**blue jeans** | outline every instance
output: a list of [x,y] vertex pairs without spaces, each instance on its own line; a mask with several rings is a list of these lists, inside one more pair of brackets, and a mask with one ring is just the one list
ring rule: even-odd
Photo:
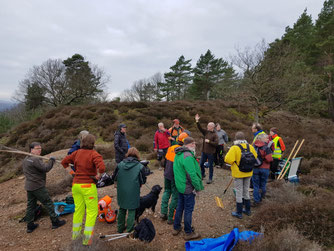
[[209,167],[209,179],[212,180],[213,178],[213,168],[214,154],[209,154],[202,152],[200,163],[201,170],[202,176],[203,178],[205,175],[205,169],[204,164],[207,160],[208,161]]
[[174,229],[177,230],[181,229],[181,224],[183,212],[184,210],[184,229],[187,234],[191,233],[192,231],[192,213],[194,209],[195,201],[195,194],[191,193],[192,194],[185,194],[179,193],[178,200],[178,204],[176,210],[174,222]]
[[[265,195],[266,191],[266,185],[269,174],[269,169],[258,168],[254,168],[253,171],[253,178],[252,176],[253,184],[253,193],[254,201],[256,202],[260,202]],[[261,194],[260,192],[261,189]]]

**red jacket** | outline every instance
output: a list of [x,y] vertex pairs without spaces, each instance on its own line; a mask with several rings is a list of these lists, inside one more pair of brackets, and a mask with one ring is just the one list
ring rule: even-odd
[[154,149],[165,149],[169,147],[170,145],[169,139],[170,135],[171,134],[167,131],[169,130],[165,130],[165,132],[160,132],[162,131],[157,130],[154,137]]
[[61,164],[66,168],[68,167],[70,163],[74,164],[75,168],[76,168],[75,172],[75,176],[72,183],[94,183],[94,180],[90,176],[97,176],[97,169],[101,173],[105,173],[105,167],[102,156],[94,150],[84,149],[80,149],[67,156],[62,160]]
[[[257,139],[254,143],[255,146],[259,148],[263,147],[262,148],[264,149],[259,149],[259,154],[261,154],[261,157],[263,161],[261,166],[259,166],[259,168],[268,169],[270,168],[270,162],[272,162],[273,161],[272,154],[267,152],[266,151],[264,146],[267,145],[267,144],[262,141],[258,140]],[[267,148],[269,149],[268,146]]]

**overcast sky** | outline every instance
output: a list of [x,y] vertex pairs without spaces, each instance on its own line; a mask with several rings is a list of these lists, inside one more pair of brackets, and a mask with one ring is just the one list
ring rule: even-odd
[[108,85],[108,91],[114,96],[118,95],[125,89],[130,87],[134,81],[151,76],[157,72],[163,73],[168,71],[170,66],[174,65],[179,56],[184,55],[186,59],[191,59],[194,67],[200,55],[210,49],[215,56],[229,60],[229,55],[235,54],[235,47],[243,48],[247,46],[253,46],[264,38],[267,43],[281,37],[284,32],[286,26],[292,26],[305,9],[316,20],[324,1],[320,0],[205,0],[87,0],[31,0],[27,1],[17,0],[0,0],[0,99],[9,100],[20,82],[32,66],[41,64],[48,59],[65,59],[76,53],[83,55],[85,59],[100,66],[111,77],[111,81]]

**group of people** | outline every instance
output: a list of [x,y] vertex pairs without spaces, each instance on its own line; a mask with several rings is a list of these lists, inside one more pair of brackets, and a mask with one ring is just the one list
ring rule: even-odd
[[[199,130],[203,135],[203,142],[200,162],[196,157],[196,143],[187,130],[180,126],[180,121],[176,118],[173,125],[169,130],[165,129],[163,123],[159,123],[154,138],[154,149],[161,155],[162,165],[164,169],[164,191],[161,203],[161,219],[173,226],[173,235],[178,235],[181,230],[182,215],[184,219],[185,240],[195,239],[200,237],[199,233],[195,232],[192,223],[192,214],[195,204],[195,198],[204,188],[202,181],[206,175],[204,166],[207,162],[209,166],[209,177],[206,184],[211,184],[213,179],[213,164],[215,160],[218,165],[230,164],[235,186],[237,211],[231,214],[238,218],[242,218],[242,213],[249,215],[251,206],[249,192],[250,181],[253,181],[254,193],[254,205],[259,204],[266,194],[266,184],[269,174],[269,169],[275,170],[285,149],[284,142],[277,134],[277,128],[270,128],[270,136],[264,133],[260,124],[253,124],[252,128],[254,135],[253,144],[248,144],[242,132],[236,132],[234,144],[223,159],[224,146],[228,140],[226,132],[221,129],[220,125],[210,122],[205,130],[199,123],[200,116],[196,114],[195,121]],[[95,137],[87,131],[82,131],[66,157],[60,163],[74,176],[72,190],[75,206],[75,211],[73,216],[72,239],[74,240],[81,236],[83,218],[86,212],[85,226],[83,236],[83,245],[90,245],[92,241],[93,231],[98,211],[98,198],[96,182],[105,171],[105,167],[102,156],[94,149]],[[112,176],[117,186],[117,199],[119,207],[119,212],[117,220],[117,230],[120,234],[125,231],[130,232],[134,230],[135,213],[140,201],[140,187],[147,182],[140,159],[139,151],[135,147],[131,147],[126,137],[126,124],[120,124],[114,138],[115,156],[117,167]],[[45,206],[49,213],[53,228],[58,228],[66,223],[55,215],[53,203],[45,187],[46,173],[51,170],[56,160],[51,157],[48,163],[43,163],[39,157],[41,153],[41,143],[34,142],[30,144],[30,155],[23,160],[23,169],[26,179],[25,187],[27,191],[28,203],[26,215],[27,225],[27,232],[30,233],[39,226],[34,223],[34,211],[38,199]],[[242,152],[247,150],[253,154],[255,158],[261,157],[262,163],[248,172],[241,171]],[[125,225],[126,214],[127,220]]]
[[[285,150],[285,146],[282,138],[278,136],[278,129],[274,127],[270,129],[269,135],[266,134],[259,123],[254,123],[252,126],[252,130],[254,137],[252,144],[248,144],[248,143],[243,132],[236,132],[235,139],[233,146],[229,150],[225,157],[225,162],[231,165],[232,177],[234,178],[234,182],[236,197],[236,211],[232,212],[232,216],[236,217],[241,219],[243,213],[247,215],[251,215],[251,202],[249,192],[250,185],[252,182],[253,190],[253,198],[254,200],[252,206],[255,207],[259,205],[265,197],[266,193],[266,185],[270,174],[271,179],[275,179],[275,176],[278,170],[278,165],[282,157],[282,155]],[[240,168],[243,154],[246,159],[246,152],[249,152],[253,154],[255,161],[252,166],[251,170],[243,170]]]

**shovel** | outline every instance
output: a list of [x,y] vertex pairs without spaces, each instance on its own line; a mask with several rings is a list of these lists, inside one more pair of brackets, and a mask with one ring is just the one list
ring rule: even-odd
[[[221,208],[224,209],[224,206],[221,198],[217,196],[215,196],[216,205]],[[223,194],[224,195],[230,186],[233,180],[233,177],[232,177],[228,185],[224,191]]]

